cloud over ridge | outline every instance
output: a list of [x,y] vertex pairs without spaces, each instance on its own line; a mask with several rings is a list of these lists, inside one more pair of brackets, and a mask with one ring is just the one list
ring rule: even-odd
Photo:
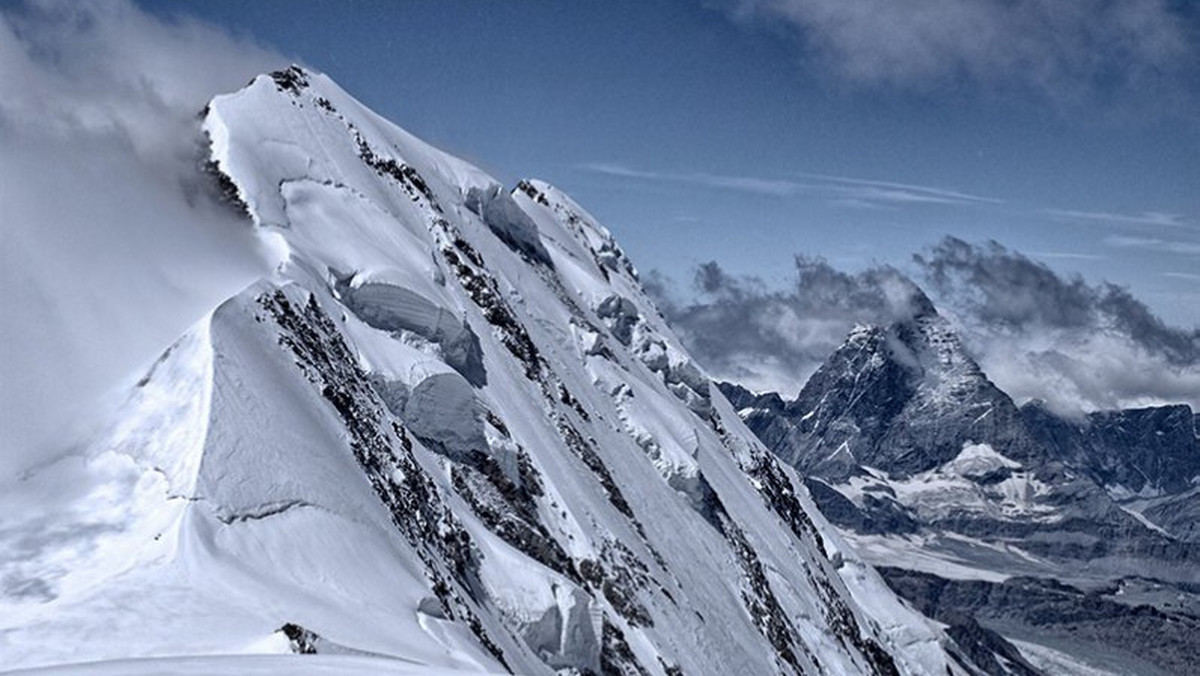
[[79,426],[108,390],[143,367],[215,304],[269,269],[249,226],[209,198],[210,184],[198,168],[204,147],[197,114],[213,95],[240,88],[251,76],[285,62],[267,50],[193,19],[159,19],[126,0],[72,2],[47,0],[0,5],[0,174],[3,208],[0,247],[0,380],[0,467],[3,474],[66,451],[63,431]]
[[[1064,276],[1026,256],[994,242],[979,245],[948,237],[914,258],[916,270],[941,314],[950,319],[968,348],[994,382],[1018,401],[1041,399],[1062,413],[1186,402],[1200,411],[1200,330],[1168,326],[1126,289],[1106,282],[1090,284],[1078,276]],[[670,281],[650,274],[650,290],[690,351],[716,377],[735,381],[757,390],[775,390],[791,397],[842,341],[854,324],[885,324],[911,317],[926,309],[931,300],[906,274],[891,266],[876,266],[853,274],[838,270],[824,260],[797,256],[795,281],[785,289],[772,289],[756,277],[730,275],[713,261],[699,266],[693,281],[694,299],[682,301]]]
[[796,255],[794,262],[796,275],[791,287],[773,290],[755,276],[732,276],[712,261],[697,267],[691,287],[698,295],[696,301],[680,301],[671,281],[649,274],[646,285],[667,318],[694,356],[717,377],[738,381],[757,390],[773,389],[793,394],[838,344],[855,323],[884,323],[908,318],[928,307],[929,300],[903,273],[883,265],[854,274],[838,270],[822,259]]

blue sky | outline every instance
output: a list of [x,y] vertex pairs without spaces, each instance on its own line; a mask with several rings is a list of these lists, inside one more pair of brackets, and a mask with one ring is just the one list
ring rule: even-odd
[[865,1],[779,0],[596,2],[414,0],[409,2],[207,1],[144,4],[158,15],[191,14],[256,40],[328,74],[377,111],[427,140],[477,163],[506,182],[536,175],[565,189],[611,227],[642,270],[657,269],[684,283],[699,263],[717,259],[725,270],[784,285],[794,276],[793,254],[818,255],[851,272],[879,262],[911,270],[910,258],[950,234],[974,243],[994,239],[1064,272],[1127,286],[1171,324],[1200,326],[1200,12],[1194,3],[1115,2],[1107,15],[1089,1],[1000,3],[996,0],[920,1],[911,6],[944,10],[932,23],[888,10],[872,12]]
[[793,394],[856,324],[904,320],[908,286],[889,265],[922,284],[991,378],[1018,401],[1041,397],[1066,412],[1181,402],[1200,408],[1200,2],[1190,0],[646,0],[639,2],[416,0],[406,2],[242,0],[0,0],[0,189],[3,194],[1,287],[15,289],[0,326],[2,409],[27,448],[56,443],[61,425],[159,353],[210,306],[269,269],[241,222],[213,214],[196,196],[196,114],[208,100],[292,59],[325,72],[386,117],[511,183],[531,175],[559,184],[610,226],[644,273],[662,311],[691,354],[712,376]]

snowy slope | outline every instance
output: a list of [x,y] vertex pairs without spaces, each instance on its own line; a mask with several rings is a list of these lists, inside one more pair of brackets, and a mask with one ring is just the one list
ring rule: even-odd
[[[968,673],[937,626],[902,604],[817,514],[799,480],[758,443],[672,334],[642,290],[634,268],[606,229],[555,187],[529,180],[510,192],[482,172],[423,143],[367,110],[323,75],[294,68],[258,78],[238,93],[217,97],[204,112],[214,171],[233,207],[244,209],[283,264],[203,318],[148,370],[105,432],[86,450],[29,476],[29,491],[61,473],[81,472],[88,487],[59,514],[3,516],[0,564],[0,650],[5,668],[160,657],[163,671],[204,668],[176,657],[214,655],[213,672],[276,668],[229,655],[316,653],[369,664],[374,659],[449,670],[542,673],[564,668],[609,674],[796,673]],[[94,673],[123,671],[117,661]]]

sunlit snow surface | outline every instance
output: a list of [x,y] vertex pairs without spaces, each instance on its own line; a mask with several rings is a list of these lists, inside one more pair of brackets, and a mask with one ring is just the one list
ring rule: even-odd
[[243,656],[217,656],[132,659],[16,670],[9,674],[25,676],[268,676],[289,676],[300,673],[318,676],[411,676],[458,676],[472,672],[450,669],[435,668],[394,659],[355,656],[307,655],[247,655]]
[[[322,75],[295,70],[255,79],[244,91],[214,99],[204,118],[213,156],[264,240],[283,260],[278,269],[201,319],[140,380],[105,431],[79,452],[31,473],[0,506],[37,504],[38,492],[78,486],[51,511],[0,510],[0,669],[86,663],[37,673],[293,673],[450,673],[460,671],[547,673],[561,666],[608,672],[763,673],[798,670],[858,674],[890,661],[902,673],[959,673],[937,628],[905,606],[840,542],[789,470],[780,469],[691,360],[642,291],[634,269],[606,229],[554,187],[532,180],[509,193],[484,173],[419,141],[370,112]],[[284,624],[314,632],[318,655],[292,656]]]

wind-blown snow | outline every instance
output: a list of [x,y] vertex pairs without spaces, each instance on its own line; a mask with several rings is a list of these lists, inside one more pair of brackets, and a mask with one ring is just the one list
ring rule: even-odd
[[159,20],[125,0],[99,2],[9,2],[0,7],[0,273],[0,455],[0,493],[17,491],[9,477],[73,452],[76,437],[99,419],[114,388],[124,390],[153,359],[202,315],[270,269],[270,258],[243,222],[211,199],[196,159],[203,138],[195,115],[213,94],[244,83],[252,74],[277,66],[280,57],[194,20]]

